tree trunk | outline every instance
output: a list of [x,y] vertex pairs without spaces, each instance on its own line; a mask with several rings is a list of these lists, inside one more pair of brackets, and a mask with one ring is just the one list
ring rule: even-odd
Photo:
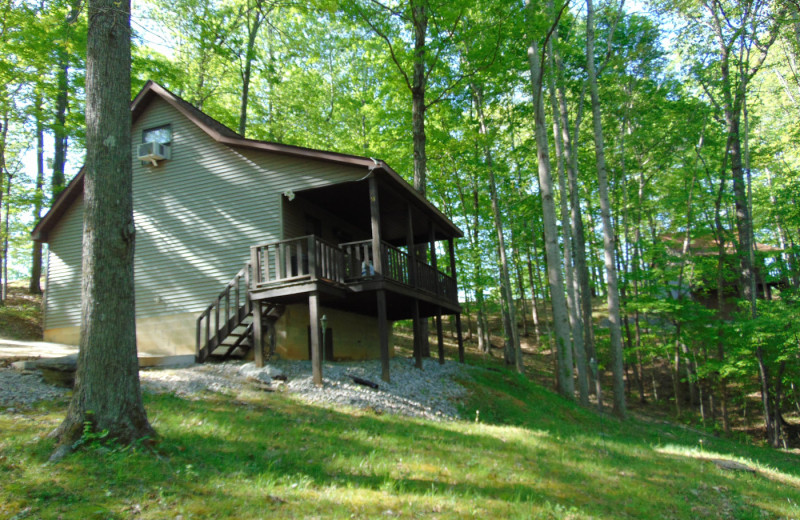
[[531,287],[531,296],[532,318],[534,326],[534,331],[537,344],[539,344],[541,340],[540,323],[538,312],[538,304],[536,296],[536,286],[534,278],[532,262],[530,255],[528,255],[527,266]]
[[[38,223],[41,217],[41,212],[44,195],[43,191],[44,173],[44,129],[42,107],[43,101],[41,92],[37,90],[35,102],[36,133],[37,149],[36,155],[37,159],[37,171],[34,200],[34,211],[33,213],[34,223]],[[40,284],[42,265],[42,242],[34,241],[32,246],[31,273],[29,283],[29,293],[34,294],[41,294],[42,290]]]
[[133,222],[130,90],[130,2],[110,0],[90,0],[88,7],[86,102],[86,138],[87,150],[84,185],[84,230],[82,259],[82,316],[79,353],[75,387],[65,420],[55,432],[60,444],[52,458],[58,459],[71,450],[74,442],[82,436],[87,423],[94,432],[108,431],[109,437],[125,444],[154,435],[143,406],[139,381],[136,341],[133,265],[135,227]]
[[3,228],[3,255],[2,272],[0,276],[2,279],[0,290],[0,301],[3,302],[7,301],[8,295],[8,275],[9,253],[9,232],[10,210],[10,196],[13,177],[10,172],[6,169],[5,174],[6,179],[5,192],[6,201]]
[[[263,0],[257,0],[254,9],[252,23],[248,23],[248,35],[248,39],[245,54],[245,65],[242,74],[242,90],[238,131],[240,135],[245,136],[247,121],[247,112],[249,93],[249,88],[251,80],[252,63],[255,58],[255,44],[257,36],[264,19],[264,15],[262,12]],[[250,19],[250,13],[248,13],[248,22]]]
[[495,230],[497,235],[501,280],[501,286],[505,302],[503,307],[507,313],[507,342],[510,346],[506,353],[506,363],[513,362],[518,372],[523,374],[524,370],[520,343],[516,323],[516,312],[508,265],[503,227],[503,219],[499,206],[492,153],[487,141],[487,129],[483,109],[483,96],[482,89],[473,84],[472,87],[479,124],[479,131],[483,138],[483,153],[489,179],[492,212]]
[[[425,61],[428,20],[427,5],[413,1],[410,1],[414,31],[414,48],[411,92],[412,96],[412,128],[414,173],[413,186],[423,197],[426,193],[427,181],[427,165],[425,119],[427,107],[425,103],[426,87],[426,72]],[[419,327],[421,341],[420,345],[424,356],[430,356],[430,347],[428,337],[428,325],[427,320],[420,320]]]
[[[557,90],[559,106],[558,115],[561,121],[561,127],[562,152],[568,176],[571,217],[571,234],[573,241],[572,253],[574,264],[574,272],[573,283],[575,287],[574,291],[580,299],[581,315],[581,320],[583,324],[583,340],[586,359],[596,359],[594,344],[592,309],[592,298],[589,279],[589,273],[586,260],[586,249],[584,228],[582,219],[579,188],[577,182],[577,143],[583,110],[583,101],[585,89],[582,91],[575,123],[575,139],[570,138],[569,122],[565,92],[563,82],[559,82]],[[563,73],[563,65],[557,46],[554,50],[555,66],[560,75]],[[592,373],[588,371],[590,389],[592,386],[591,382]]]
[[[6,106],[0,124],[0,216],[2,216],[4,207],[4,197],[5,199],[5,209],[7,215],[9,202],[4,196],[6,185],[10,185],[10,177],[7,176],[6,161],[6,146],[7,140],[9,119],[8,108]],[[7,265],[7,257],[4,253],[0,258],[0,306],[5,304],[7,297],[7,282],[3,272]]]
[[604,146],[598,89],[594,63],[594,16],[592,0],[587,0],[587,65],[593,117],[599,194],[604,241],[604,257],[607,281],[607,295],[613,379],[614,403],[614,412],[621,417],[626,416],[625,389],[620,320],[620,310],[614,242],[615,238],[610,215],[611,211],[608,190],[608,182],[605,163]]
[[542,86],[543,68],[539,54],[538,43],[532,39],[528,49],[528,54],[535,118],[535,134],[537,146],[538,171],[545,237],[545,248],[556,344],[558,356],[558,377],[559,393],[570,399],[574,399],[574,390],[572,347],[561,266],[560,250],[558,244],[558,238],[553,183],[551,172]]
[[[68,135],[66,127],[66,118],[69,101],[69,71],[70,65],[69,54],[65,46],[61,45],[57,47],[57,87],[55,103],[55,114],[53,130],[54,138],[54,150],[53,171],[51,179],[51,192],[53,197],[57,196],[66,185],[65,168],[68,145]],[[70,0],[70,12],[64,23],[63,29],[67,38],[70,38],[70,28],[79,15],[82,5],[81,0]]]
[[[567,201],[569,197],[566,186],[564,156],[562,152],[561,131],[558,115],[558,105],[556,97],[555,78],[555,69],[548,76],[551,106],[553,114],[553,126],[555,150],[557,157],[557,169],[562,230],[562,240],[564,251],[564,269],[566,281],[566,294],[572,338],[573,352],[577,372],[580,403],[585,406],[589,406],[589,387],[588,368],[584,343],[584,326],[581,312],[579,308],[579,295],[578,288],[575,282],[572,261],[573,257],[569,210]],[[554,62],[552,39],[547,43],[551,66]],[[557,38],[557,28],[551,38]]]

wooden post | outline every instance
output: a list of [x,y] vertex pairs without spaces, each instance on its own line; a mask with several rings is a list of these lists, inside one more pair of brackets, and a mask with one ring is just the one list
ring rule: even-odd
[[411,205],[407,205],[407,231],[406,235],[409,261],[409,282],[412,287],[417,288],[416,265],[416,250],[414,246],[413,226]]
[[255,363],[257,367],[264,367],[263,344],[263,340],[262,311],[263,307],[262,300],[259,300],[253,303],[253,331],[254,343],[253,347],[254,349]]
[[462,332],[461,319],[460,312],[455,315],[456,319],[456,325],[458,341],[459,363],[465,363],[464,352],[464,348]]
[[[410,204],[407,204],[407,231],[406,235],[409,261],[409,282],[411,286],[418,289],[417,278],[416,251],[414,243],[412,212]],[[420,332],[419,302],[415,297],[412,306],[413,337],[414,337],[413,347],[415,360],[415,366],[422,369],[422,340]]]
[[414,341],[413,344],[413,351],[415,359],[415,367],[421,369],[422,369],[422,353],[421,342],[420,325],[419,302],[415,297],[412,306],[412,316]]
[[369,179],[370,212],[371,216],[372,244],[373,264],[376,275],[381,276],[384,274],[381,250],[380,212],[380,208],[377,181],[374,173]]
[[431,264],[433,268],[434,272],[434,276],[435,290],[437,296],[441,294],[441,288],[439,282],[439,276],[437,264],[437,258],[435,244],[435,231],[432,221],[429,228],[429,239],[431,255]]
[[442,316],[441,307],[437,307],[436,323],[437,333],[438,355],[439,364],[444,364],[445,361],[444,356],[443,331],[442,328]]
[[450,269],[451,277],[455,280],[457,280],[456,275],[455,257],[454,252],[454,243],[452,238],[448,238],[448,249],[450,260],[449,258],[450,264]]
[[314,291],[309,294],[309,317],[310,321],[311,351],[312,375],[314,384],[321,387],[323,383],[322,374],[322,361],[320,340],[319,309],[319,297],[318,292]]
[[381,289],[376,292],[377,296],[377,303],[380,349],[382,374],[382,378],[386,383],[390,382],[389,351],[388,325],[387,318],[387,311],[385,291]]
[[[311,280],[315,280],[318,278],[317,271],[317,265],[316,244],[315,237],[312,235],[307,238],[307,246],[308,250],[307,254],[308,258],[308,267],[309,273]],[[297,264],[298,262],[298,274],[301,269],[300,262],[301,264],[301,258],[298,254]]]
[[[253,275],[250,277],[248,275],[248,289],[253,288],[258,285],[261,281],[261,270],[260,255],[258,247],[252,246],[251,249],[251,258],[250,262]],[[245,272],[247,273],[250,271],[246,269]]]

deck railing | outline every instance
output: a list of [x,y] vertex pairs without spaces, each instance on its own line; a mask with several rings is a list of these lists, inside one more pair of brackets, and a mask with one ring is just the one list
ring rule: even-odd
[[307,280],[325,280],[337,283],[345,283],[345,264],[343,251],[337,246],[312,235],[308,236],[251,246],[252,286],[256,288],[274,284],[282,284]]
[[450,301],[457,301],[457,287],[455,279],[435,269],[424,261],[416,260],[416,280],[412,280],[410,265],[410,259],[408,253],[386,242],[381,242],[381,254],[383,273],[375,273],[372,241],[360,241],[342,244],[338,246],[344,251],[345,261],[346,280],[351,282],[363,280],[381,274],[387,279],[440,296]]
[[408,253],[386,242],[381,242],[381,263],[383,272],[376,272],[376,264],[371,240],[345,243],[336,245],[309,234],[303,237],[251,246],[251,262],[252,267],[251,284],[253,288],[304,281],[324,280],[342,284],[369,280],[381,276],[386,279],[439,296],[450,301],[457,301],[456,280],[421,260],[416,260],[416,279],[412,279],[410,258]]

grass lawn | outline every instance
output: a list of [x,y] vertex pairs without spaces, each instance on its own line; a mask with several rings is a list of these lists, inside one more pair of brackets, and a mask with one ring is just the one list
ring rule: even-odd
[[[46,436],[63,418],[66,401],[43,404],[33,410],[0,413],[0,518],[546,518],[726,518],[737,519],[800,518],[800,460],[794,454],[739,444],[659,421],[631,419],[623,422],[579,407],[513,373],[495,369],[474,369],[464,413],[470,421],[439,423],[362,411],[309,406],[284,393],[245,393],[237,396],[207,395],[205,399],[187,400],[168,395],[145,395],[149,416],[160,436],[156,451],[93,447],[69,456],[56,466],[46,463],[54,444]],[[722,470],[708,460],[716,457],[738,460],[759,470],[754,474]]]

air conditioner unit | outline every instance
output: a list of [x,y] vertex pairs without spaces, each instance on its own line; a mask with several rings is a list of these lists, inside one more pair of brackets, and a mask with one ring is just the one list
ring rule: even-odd
[[139,145],[137,155],[139,160],[144,161],[152,162],[153,166],[157,166],[157,161],[161,160],[170,159],[170,145],[154,142],[147,142]]

